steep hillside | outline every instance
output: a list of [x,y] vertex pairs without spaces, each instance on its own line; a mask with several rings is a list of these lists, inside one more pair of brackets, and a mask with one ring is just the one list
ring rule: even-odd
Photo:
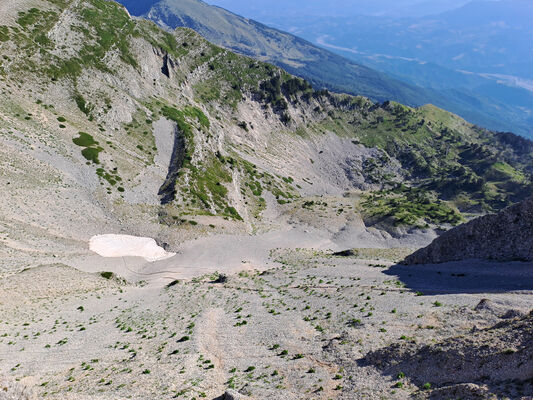
[[394,103],[375,104],[367,99],[313,90],[308,83],[270,65],[253,60],[212,45],[190,29],[180,29],[171,35],[146,20],[134,20],[116,3],[100,0],[73,1],[52,0],[37,4],[28,0],[11,4],[2,15],[0,82],[3,98],[0,105],[1,161],[2,203],[3,264],[15,254],[33,255],[36,250],[52,263],[58,254],[73,257],[92,235],[106,231],[150,236],[172,247],[182,239],[220,232],[260,232],[301,223],[323,230],[343,246],[354,240],[353,232],[360,232],[370,244],[384,237],[367,226],[385,230],[387,239],[406,237],[412,227],[430,229],[458,223],[463,218],[459,212],[477,213],[501,208],[526,196],[531,191],[532,143],[509,134],[497,134],[472,126],[459,118],[431,106],[414,109]]
[[[0,3],[0,316],[0,395],[44,399],[218,399],[228,390],[250,398],[299,400],[303,398],[352,400],[355,393],[370,399],[429,398],[430,394],[416,379],[398,382],[376,365],[358,365],[366,355],[402,341],[437,342],[497,323],[500,317],[492,311],[474,309],[477,295],[454,294],[422,295],[395,276],[394,264],[415,248],[426,244],[437,232],[485,210],[497,209],[526,195],[530,189],[532,166],[531,142],[512,135],[488,132],[434,107],[411,108],[392,102],[376,104],[367,99],[313,90],[308,83],[276,67],[216,47],[188,28],[170,33],[145,20],[132,19],[121,5],[107,0],[24,0]],[[530,312],[530,296],[509,292],[492,296],[499,309],[516,314]],[[531,387],[521,383],[493,392],[508,396],[531,396]],[[526,268],[513,275],[527,294],[533,274]],[[424,280],[425,268],[405,267],[414,281]],[[511,346],[521,346],[521,341],[503,337]],[[510,367],[524,353],[509,356]]]
[[[293,1],[284,3],[280,8],[259,6],[253,2],[215,1],[211,2],[279,29],[288,31],[354,62],[384,73],[393,78],[417,87],[420,93],[426,93],[427,102],[455,113],[469,121],[494,130],[505,130],[533,138],[533,96],[531,80],[531,25],[529,21],[533,19],[533,7],[529,0],[466,1],[453,7],[450,1],[440,2],[432,0],[410,7],[397,4],[389,7],[386,12],[370,15],[373,4],[365,4],[365,9],[354,15],[349,11],[354,2],[346,4],[328,2],[322,6],[329,10],[313,13],[310,2],[304,8]],[[416,16],[429,8],[432,15]],[[441,13],[439,2],[451,11]]]
[[503,397],[520,398],[527,393],[531,394],[533,390],[530,378],[532,371],[530,360],[533,356],[531,352],[533,319],[533,313],[513,319],[511,312],[505,319],[494,326],[435,343],[423,345],[410,341],[393,345],[370,353],[365,357],[364,361],[377,366],[386,374],[397,378],[401,381],[410,381],[430,392],[430,398],[490,399]]
[[504,261],[516,260],[525,261],[533,261],[533,255],[533,197],[512,206],[496,214],[484,216],[452,229],[433,241],[428,247],[419,250],[406,258],[405,263],[410,264],[426,264],[469,259],[490,259]]
[[401,82],[369,68],[344,58],[288,33],[267,26],[250,19],[244,18],[218,7],[211,6],[199,0],[170,0],[142,2],[123,0],[119,1],[126,6],[136,15],[140,15],[168,28],[186,27],[191,28],[213,43],[243,55],[274,64],[289,72],[307,80],[317,87],[329,89],[333,91],[365,96],[377,101],[395,100],[409,105],[418,106],[431,101],[431,96],[419,88]]

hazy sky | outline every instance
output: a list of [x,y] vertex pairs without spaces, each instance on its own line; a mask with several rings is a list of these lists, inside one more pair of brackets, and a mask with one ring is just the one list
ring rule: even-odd
[[247,17],[256,18],[262,17],[297,16],[330,16],[371,15],[393,15],[397,14],[403,16],[421,14],[436,13],[461,6],[470,0],[205,0],[207,3],[217,5]]

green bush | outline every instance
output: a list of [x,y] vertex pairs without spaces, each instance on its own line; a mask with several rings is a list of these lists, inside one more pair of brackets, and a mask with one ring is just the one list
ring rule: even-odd
[[90,134],[84,132],[80,132],[78,133],[79,137],[78,138],[74,138],[73,141],[75,144],[81,147],[90,147],[98,144]]

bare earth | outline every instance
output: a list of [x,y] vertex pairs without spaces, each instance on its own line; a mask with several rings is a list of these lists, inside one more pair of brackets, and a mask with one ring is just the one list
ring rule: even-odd
[[[55,79],[48,75],[48,53],[36,43],[48,40],[60,60],[86,59],[83,50],[108,41],[109,32],[84,17],[88,9],[113,8],[113,2],[93,1],[0,0],[0,26],[9,25],[9,36],[28,44],[0,41],[3,59],[0,71],[0,395],[0,400],[38,399],[77,400],[246,398],[282,400],[317,399],[531,399],[533,354],[532,325],[533,264],[527,263],[457,262],[439,265],[398,266],[407,255],[431,242],[446,224],[398,225],[390,216],[374,219],[364,215],[364,195],[383,189],[384,180],[410,185],[404,164],[378,147],[364,147],[358,129],[394,115],[388,105],[376,106],[363,98],[323,95],[287,104],[292,128],[273,107],[257,100],[255,91],[234,89],[226,74],[248,81],[248,69],[274,76],[260,65],[214,48],[187,28],[174,32],[175,56],[164,53],[168,37],[136,19],[126,49],[113,45],[98,62],[85,65],[78,75]],[[34,26],[16,23],[22,12],[33,14],[32,7],[54,12],[60,18],[35,39]],[[480,133],[462,119],[445,114],[453,138]],[[439,120],[428,108],[408,111],[431,133]],[[190,167],[180,169],[180,143],[188,137],[176,119],[182,113],[193,140],[181,149]],[[179,184],[172,202],[162,201],[171,182]],[[203,101],[205,89],[220,91],[220,101]],[[78,144],[85,131],[101,149]],[[86,157],[90,148],[99,154],[97,162]],[[350,256],[334,256],[335,252],[354,248]],[[86,43],[85,31],[94,31],[95,37]],[[229,104],[235,93],[241,93],[235,106]],[[137,68],[126,61],[131,53]],[[344,110],[345,99],[354,106]]]
[[[385,352],[378,359],[386,360],[387,347],[395,345],[399,354],[411,354],[419,348],[446,340],[451,348],[461,336],[472,339],[469,348],[476,352],[477,339],[486,341],[491,331],[484,336],[474,333],[501,322],[523,318],[532,307],[533,265],[522,263],[491,263],[475,261],[428,266],[409,267],[396,265],[411,249],[360,248],[352,257],[337,257],[330,255],[341,248],[317,232],[292,229],[256,235],[215,235],[182,243],[174,257],[149,263],[142,257],[105,258],[89,252],[72,265],[48,265],[24,271],[0,281],[0,362],[7,390],[1,396],[30,389],[37,398],[66,399],[111,399],[216,398],[230,389],[250,398],[273,399],[446,398],[452,393],[460,393],[462,399],[480,392],[482,398],[525,398],[533,392],[525,377],[513,376],[512,384],[484,382],[460,372],[443,380],[438,373],[426,373],[422,382],[418,370],[404,366],[391,372],[375,361],[377,352]],[[114,272],[110,280],[98,274],[103,271]],[[510,351],[502,344],[491,351]],[[513,351],[524,352],[518,341]],[[475,308],[484,299],[485,306]]]

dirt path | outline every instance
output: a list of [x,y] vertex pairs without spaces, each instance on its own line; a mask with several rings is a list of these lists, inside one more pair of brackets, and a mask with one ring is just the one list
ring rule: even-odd
[[196,326],[196,332],[199,334],[198,339],[198,346],[199,352],[206,360],[210,360],[214,367],[209,380],[210,386],[210,390],[214,396],[218,396],[222,394],[226,388],[227,374],[226,375],[227,366],[225,362],[225,353],[224,348],[226,348],[222,342],[224,341],[220,334],[225,328],[222,323],[225,317],[225,313],[223,309],[219,308],[210,309],[203,313],[198,324]]

